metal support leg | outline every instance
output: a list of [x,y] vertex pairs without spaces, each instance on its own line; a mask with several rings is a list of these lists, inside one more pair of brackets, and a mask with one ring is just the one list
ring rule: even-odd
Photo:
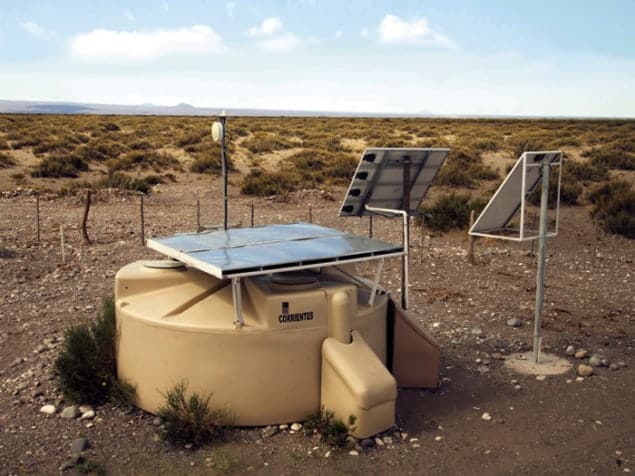
[[538,247],[538,265],[536,281],[536,294],[535,311],[534,334],[533,338],[534,360],[538,364],[540,354],[541,342],[541,321],[544,304],[544,279],[545,257],[545,246],[547,235],[547,211],[549,187],[550,166],[547,160],[543,160],[542,169],[542,183],[540,213]]
[[232,278],[232,291],[235,314],[234,327],[242,327],[244,324],[242,313],[242,306],[241,287],[240,278]]
[[376,270],[375,277],[370,293],[368,305],[372,307],[373,305],[382,271],[384,262],[384,259],[379,259]]

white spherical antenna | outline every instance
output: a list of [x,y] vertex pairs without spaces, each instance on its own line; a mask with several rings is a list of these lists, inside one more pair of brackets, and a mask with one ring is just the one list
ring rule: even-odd
[[212,137],[214,141],[219,142],[223,136],[224,132],[223,127],[221,123],[217,121],[213,123],[211,129]]

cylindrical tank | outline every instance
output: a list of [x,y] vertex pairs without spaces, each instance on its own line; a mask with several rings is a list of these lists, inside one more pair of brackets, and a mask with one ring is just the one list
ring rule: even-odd
[[[155,414],[165,401],[163,394],[179,382],[186,381],[189,392],[212,394],[211,406],[229,409],[235,416],[237,425],[267,425],[303,419],[320,410],[321,344],[329,334],[329,319],[339,334],[357,329],[382,362],[386,363],[386,328],[387,296],[377,295],[372,307],[368,305],[368,290],[360,288],[336,270],[326,268],[319,272],[305,272],[293,275],[251,277],[241,279],[244,326],[235,328],[231,281],[217,279],[194,269],[181,266],[164,268],[150,262],[138,261],[125,266],[117,273],[115,294],[118,335],[117,356],[118,376],[136,385],[138,406]],[[333,309],[344,315],[344,320],[334,321]]]

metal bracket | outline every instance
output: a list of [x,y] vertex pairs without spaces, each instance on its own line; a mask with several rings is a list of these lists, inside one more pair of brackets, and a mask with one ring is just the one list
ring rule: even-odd
[[378,260],[375,276],[368,301],[368,305],[372,307],[374,302],[375,297],[377,292],[379,281],[381,276],[382,268],[383,270],[384,259]]
[[234,309],[235,315],[235,319],[233,323],[235,327],[239,328],[243,326],[244,322],[242,314],[242,306],[241,285],[239,276],[232,279],[232,292]]

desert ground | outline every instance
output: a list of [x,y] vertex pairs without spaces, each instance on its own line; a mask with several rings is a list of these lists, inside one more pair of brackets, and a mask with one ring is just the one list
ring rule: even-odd
[[[103,296],[112,293],[116,271],[129,262],[160,256],[142,245],[140,230],[140,192],[144,194],[145,238],[196,230],[198,200],[202,225],[214,225],[223,222],[218,150],[208,137],[210,118],[39,116],[0,116],[0,145],[3,159],[0,181],[0,474],[57,474],[70,457],[71,445],[81,436],[89,441],[81,464],[63,471],[67,474],[246,474],[619,474],[635,471],[635,284],[635,241],[628,237],[631,209],[635,121],[478,121],[412,119],[242,118],[228,120],[230,160],[229,223],[249,227],[253,203],[255,225],[309,221],[327,226],[367,235],[368,218],[338,218],[339,203],[364,146],[449,146],[453,152],[424,206],[433,217],[435,200],[455,192],[469,200],[488,199],[522,150],[563,150],[565,157],[563,184],[571,194],[561,210],[558,236],[548,240],[542,350],[570,361],[572,369],[559,376],[518,375],[503,364],[510,354],[531,349],[537,264],[530,243],[478,239],[475,246],[476,265],[467,262],[465,225],[437,231],[429,222],[412,221],[410,266],[411,316],[437,339],[442,348],[441,385],[437,391],[400,389],[397,404],[397,427],[358,448],[332,449],[314,437],[275,428],[231,428],[222,441],[196,448],[172,447],[160,440],[154,416],[128,406],[109,403],[95,407],[94,418],[60,418],[66,405],[52,371],[68,325],[93,322]],[[607,191],[626,194],[620,227],[594,203],[593,192],[615,181],[628,184]],[[400,240],[400,223],[386,219],[374,219],[374,237],[388,241]],[[384,269],[381,283],[399,297],[400,262],[393,260]],[[92,244],[84,243],[80,227],[87,189],[94,192],[87,227]],[[591,376],[578,378],[577,367],[595,355],[606,360]],[[567,355],[567,347],[587,351],[583,358]],[[37,241],[36,198],[39,202],[40,236]],[[44,405],[55,405],[53,416],[39,411]],[[60,226],[64,234],[64,260],[61,251]],[[516,317],[522,325],[508,325]]]

